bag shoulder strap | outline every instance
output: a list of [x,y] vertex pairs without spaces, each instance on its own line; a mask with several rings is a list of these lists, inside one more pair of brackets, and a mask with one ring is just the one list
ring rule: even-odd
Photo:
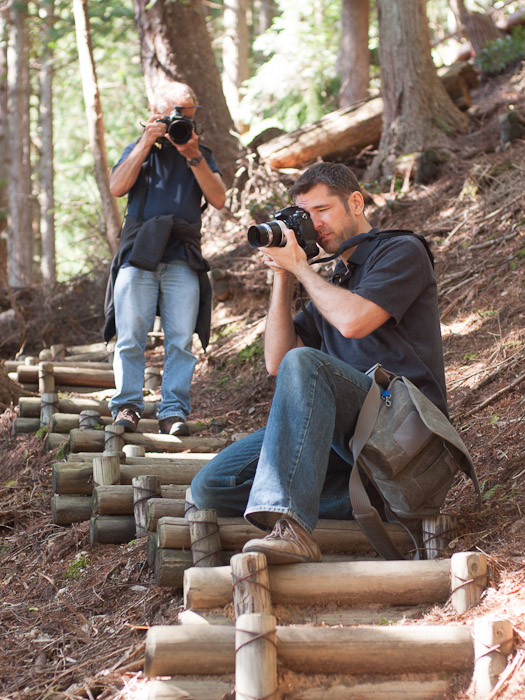
[[[354,517],[373,546],[382,557],[387,560],[406,559],[396,546],[386,530],[379,514],[372,504],[362,481],[359,471],[359,457],[373,430],[380,410],[383,390],[377,380],[377,376],[382,368],[377,366],[372,373],[372,384],[361,409],[350,445],[354,461],[349,480],[349,493]],[[419,555],[419,550],[415,541],[416,549],[416,559]]]

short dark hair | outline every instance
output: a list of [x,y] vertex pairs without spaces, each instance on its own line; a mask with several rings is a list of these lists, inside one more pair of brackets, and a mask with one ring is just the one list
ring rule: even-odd
[[343,164],[337,163],[322,162],[314,165],[307,169],[298,179],[290,189],[290,196],[294,203],[297,195],[304,194],[308,192],[314,187],[319,184],[325,184],[330,192],[339,197],[344,201],[354,192],[358,192],[362,194],[360,186],[356,177],[352,170]]

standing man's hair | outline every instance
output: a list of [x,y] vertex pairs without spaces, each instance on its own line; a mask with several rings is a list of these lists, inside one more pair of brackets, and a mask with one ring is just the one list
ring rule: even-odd
[[307,169],[298,179],[290,189],[290,196],[294,202],[298,195],[307,193],[314,187],[319,184],[325,184],[330,192],[339,197],[344,201],[354,192],[359,192],[362,194],[360,186],[354,173],[346,166],[342,164],[336,163],[321,162]]
[[155,90],[153,107],[154,111],[163,112],[168,104],[171,102],[179,100],[182,98],[188,99],[194,103],[192,104],[197,104],[196,94],[190,86],[184,83],[175,81],[170,81],[158,86]]

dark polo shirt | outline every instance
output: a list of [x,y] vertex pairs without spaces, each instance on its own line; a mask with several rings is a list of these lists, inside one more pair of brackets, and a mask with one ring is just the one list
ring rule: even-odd
[[344,262],[339,260],[331,281],[375,303],[392,316],[384,324],[364,338],[346,338],[321,315],[311,301],[307,306],[315,325],[310,324],[302,311],[294,320],[296,330],[305,345],[316,348],[346,362],[363,373],[376,363],[399,375],[406,376],[447,415],[446,392],[436,282],[430,260],[423,244],[414,236],[400,235],[386,240],[372,240],[359,245],[348,260],[348,276]]

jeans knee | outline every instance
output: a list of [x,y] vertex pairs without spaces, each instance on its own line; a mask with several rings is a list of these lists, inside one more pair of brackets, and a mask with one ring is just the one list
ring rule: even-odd
[[319,362],[321,351],[308,347],[299,347],[288,351],[284,357],[279,368],[279,374],[285,373],[300,374],[304,372],[309,373]]

